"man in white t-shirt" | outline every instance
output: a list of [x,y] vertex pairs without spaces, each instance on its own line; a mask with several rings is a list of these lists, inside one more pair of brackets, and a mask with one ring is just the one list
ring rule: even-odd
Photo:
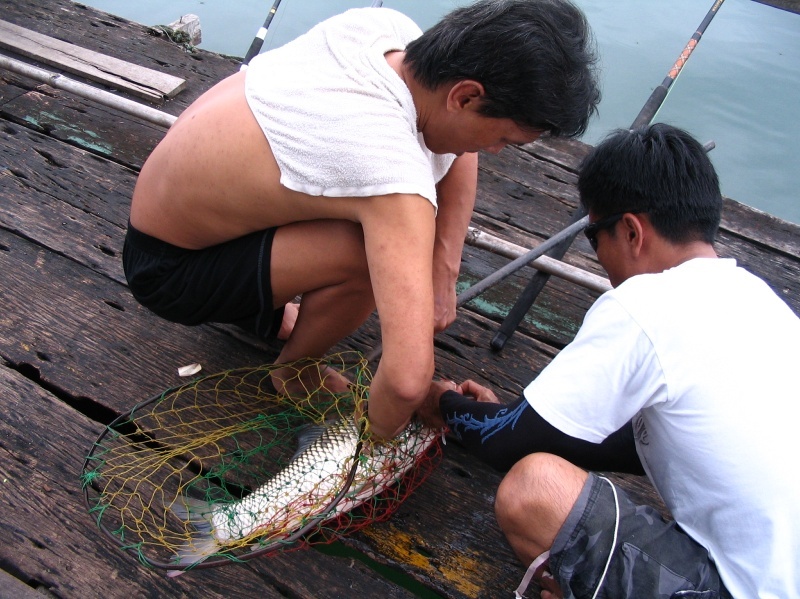
[[[490,390],[475,383],[434,383],[425,408],[429,418],[440,415],[469,450],[507,473],[496,495],[497,519],[514,550],[543,589],[542,597],[675,597],[800,598],[800,480],[785,465],[800,454],[800,436],[793,416],[798,398],[796,372],[799,363],[800,320],[766,283],[727,259],[718,259],[712,244],[720,221],[721,197],[717,176],[701,145],[684,131],[661,124],[634,131],[618,131],[593,150],[580,169],[578,189],[592,221],[585,232],[614,288],[600,297],[588,312],[579,333],[529,385],[516,403],[502,406]],[[592,471],[646,472],[674,519],[666,521],[651,507],[634,505],[622,490]]]
[[[532,142],[544,132],[572,137],[584,131],[599,99],[590,33],[583,13],[567,0],[483,0],[452,12],[425,34],[406,16],[385,8],[354,9],[323,22],[298,39],[254,59],[248,69],[219,82],[184,111],[143,166],[134,191],[123,261],[130,289],[138,301],[163,318],[189,325],[211,322],[235,323],[263,336],[276,335],[286,340],[277,363],[322,357],[336,343],[354,331],[378,307],[384,353],[370,386],[369,430],[381,439],[400,433],[426,395],[433,372],[433,333],[451,324],[456,314],[455,288],[463,245],[475,198],[478,150],[498,152],[506,145]],[[329,391],[347,391],[348,380],[332,372],[317,373],[317,380],[291,380],[286,366],[272,371],[273,381],[280,391],[303,393],[323,376]],[[300,310],[282,310],[301,294]]]

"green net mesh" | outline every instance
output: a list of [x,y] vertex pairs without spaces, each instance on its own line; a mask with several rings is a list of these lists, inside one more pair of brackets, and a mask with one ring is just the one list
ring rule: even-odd
[[[366,395],[371,377],[365,360],[354,352],[345,352],[320,360],[305,360],[296,363],[238,369],[202,377],[143,402],[108,426],[89,452],[81,477],[87,504],[100,529],[147,565],[171,570],[172,575],[193,567],[210,567],[316,543],[326,543],[377,520],[387,518],[431,472],[440,454],[440,432],[413,423],[393,441],[376,445],[366,442],[365,422],[356,415],[366,412]],[[334,393],[325,388],[329,373],[339,373],[351,381],[348,393]],[[279,387],[290,392],[276,392],[274,379],[280,367]]]

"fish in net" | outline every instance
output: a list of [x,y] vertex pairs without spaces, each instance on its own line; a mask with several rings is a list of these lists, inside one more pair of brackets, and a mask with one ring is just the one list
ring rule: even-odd
[[[165,569],[172,576],[189,569],[212,567],[318,543],[327,543],[392,514],[400,504],[431,472],[441,454],[441,432],[414,422],[389,443],[369,443],[365,414],[370,375],[365,358],[354,352],[343,352],[324,359],[238,369],[201,377],[140,403],[106,427],[87,455],[81,478],[87,506],[101,531],[147,566]],[[280,367],[283,381],[289,368],[304,390],[301,396],[275,392],[271,374]],[[332,393],[324,387],[325,374],[332,368],[351,380],[350,393]]]

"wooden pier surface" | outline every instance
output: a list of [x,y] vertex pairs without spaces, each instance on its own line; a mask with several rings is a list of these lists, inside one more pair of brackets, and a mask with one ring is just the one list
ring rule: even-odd
[[[198,361],[206,373],[271,362],[277,352],[221,326],[182,327],[162,321],[138,305],[127,290],[121,268],[121,251],[130,199],[138,168],[164,133],[163,128],[0,69],[0,439],[0,597],[52,596],[65,598],[166,597],[444,597],[449,599],[510,596],[524,572],[500,533],[493,516],[493,497],[501,476],[468,458],[454,443],[447,444],[441,465],[389,521],[374,525],[342,541],[344,547],[335,552],[310,549],[170,578],[144,567],[103,538],[84,507],[79,477],[84,457],[105,425],[140,401],[181,382],[176,368]],[[553,278],[502,353],[489,350],[489,341],[533,271],[525,269],[461,308],[457,322],[436,340],[438,376],[487,382],[509,401],[571,340],[597,294]],[[549,141],[481,157],[479,195],[473,226],[530,248],[564,227],[577,205],[575,169],[588,148],[579,142]],[[237,60],[183,47],[150,29],[66,0],[0,0],[0,19],[73,44],[187,80],[184,90],[157,107],[175,116],[208,87],[239,68]],[[727,199],[717,250],[764,278],[800,314],[800,228]],[[507,263],[508,259],[466,246],[460,283],[464,289]],[[375,317],[338,348],[369,351],[379,343]],[[603,275],[585,239],[579,238],[565,261]],[[627,476],[621,483],[640,497],[655,501],[646,479]]]

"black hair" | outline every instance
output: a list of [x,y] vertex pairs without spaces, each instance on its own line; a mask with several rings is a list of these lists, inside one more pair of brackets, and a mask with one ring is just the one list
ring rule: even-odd
[[595,70],[596,57],[590,30],[584,14],[568,0],[480,0],[472,5],[454,10],[420,37],[407,45],[405,60],[418,83],[433,91],[441,85],[469,79],[481,82],[485,91],[480,110],[481,114],[495,118],[509,118],[521,127],[544,131],[554,136],[575,137],[585,132],[589,119],[596,112],[600,96]]
[[645,213],[656,231],[669,241],[676,243],[698,240],[713,243],[719,226],[722,204],[718,176],[703,146],[686,131],[666,124],[655,124],[633,130],[617,130],[598,145],[584,160],[581,166],[578,183],[581,201],[588,211],[599,218],[625,212]]

